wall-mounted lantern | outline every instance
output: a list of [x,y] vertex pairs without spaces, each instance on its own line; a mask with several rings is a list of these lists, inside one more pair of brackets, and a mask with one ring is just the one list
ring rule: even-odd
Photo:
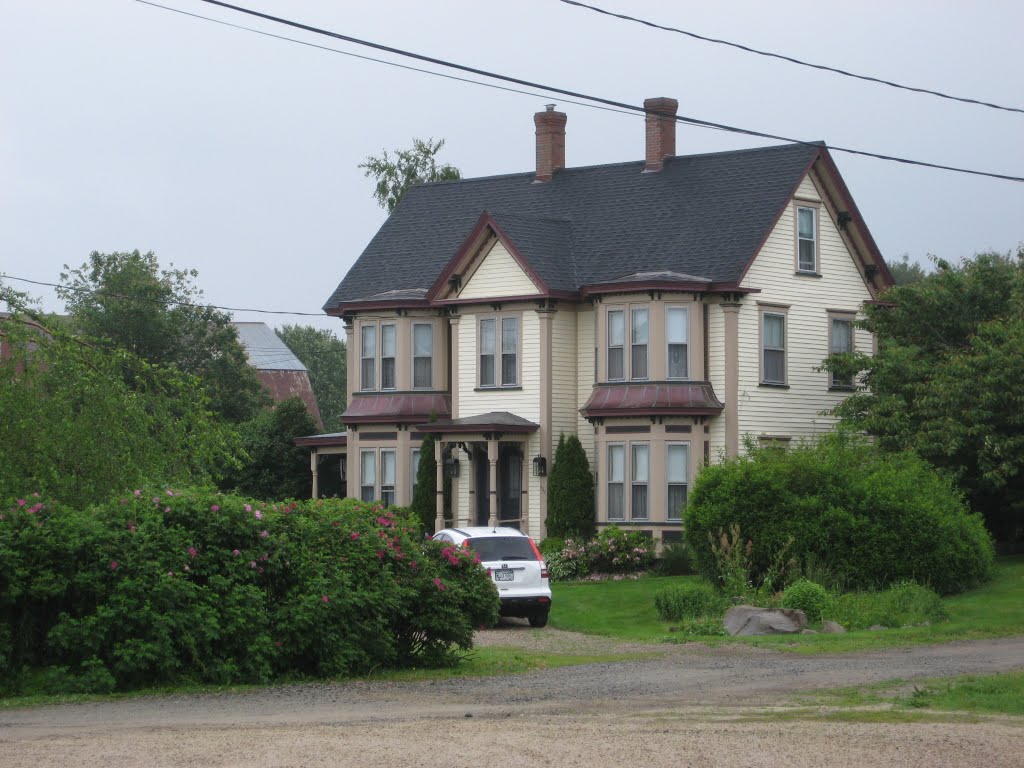
[[447,458],[444,462],[445,473],[447,477],[454,478],[459,477],[460,461],[456,458]]
[[539,455],[534,457],[532,461],[533,469],[533,475],[539,477],[543,477],[547,475],[547,463],[545,457]]

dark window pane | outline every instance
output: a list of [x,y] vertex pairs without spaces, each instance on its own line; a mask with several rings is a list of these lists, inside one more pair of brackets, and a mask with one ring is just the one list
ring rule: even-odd
[[381,363],[381,389],[394,389],[396,385],[395,382],[395,362],[394,358],[382,358]]
[[766,349],[764,352],[764,381],[771,383],[785,383],[784,351],[778,350],[770,350]]
[[623,496],[623,483],[608,483],[608,520],[623,520],[624,513]]
[[480,366],[480,384],[482,387],[495,386],[494,354],[481,355]]
[[683,508],[685,507],[687,495],[687,487],[685,484],[673,483],[668,484],[668,520],[681,520]]
[[631,379],[645,379],[648,377],[647,360],[647,344],[632,344],[631,373]]
[[624,359],[623,350],[620,346],[615,348],[610,348],[608,352],[608,380],[620,380],[624,378],[623,361]]
[[631,518],[635,520],[646,520],[648,516],[647,504],[648,488],[646,484],[634,484],[632,487],[631,510]]
[[432,357],[418,357],[414,359],[414,379],[413,386],[416,388],[429,388],[432,384]]
[[688,377],[687,344],[669,344],[668,349],[668,374],[669,378],[678,378],[683,379]]
[[502,385],[513,385],[517,383],[517,356],[514,354],[502,354]]
[[375,360],[372,358],[364,358],[361,362],[361,388],[365,390],[371,390],[375,388]]

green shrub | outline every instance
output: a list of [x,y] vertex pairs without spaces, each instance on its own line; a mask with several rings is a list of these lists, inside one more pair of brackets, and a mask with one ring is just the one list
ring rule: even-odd
[[595,515],[593,478],[586,453],[576,435],[561,434],[548,481],[547,510],[546,526],[549,534],[555,537],[585,539],[593,534]]
[[823,614],[830,607],[832,600],[831,596],[823,586],[805,579],[801,579],[787,587],[782,597],[781,604],[783,608],[801,609],[806,615],[809,622],[820,622]]
[[577,542],[572,539],[567,539],[560,550],[549,554],[545,554],[545,560],[548,567],[550,578],[556,581],[569,581],[583,578],[591,573],[591,563],[586,544]]
[[726,601],[713,587],[705,583],[687,583],[666,588],[655,594],[655,606],[660,618],[666,621],[673,621],[718,615],[724,610]]
[[673,634],[665,638],[663,642],[678,643],[685,643],[690,641],[694,638],[724,636],[728,635],[721,617],[701,617],[683,621],[677,626],[670,628]]
[[845,593],[834,600],[830,608],[825,611],[822,617],[834,620],[851,630],[862,629],[877,625],[893,628],[943,621],[949,616],[939,595],[932,590],[912,582],[900,582],[881,592],[862,591]]
[[8,647],[8,687],[40,670],[52,669],[49,684],[71,690],[108,688],[105,672],[119,689],[185,681],[208,683],[262,682],[282,676],[340,676],[385,666],[450,662],[456,649],[469,649],[475,627],[497,621],[498,593],[472,553],[422,540],[418,524],[407,512],[345,499],[265,504],[203,490],[176,491],[149,488],[81,512],[33,498],[15,501],[0,517],[0,644]]
[[680,542],[664,545],[658,558],[655,570],[660,576],[673,576],[690,575],[695,573],[690,550],[686,542]]
[[591,572],[598,573],[616,574],[639,573],[649,570],[653,566],[655,555],[654,543],[646,535],[635,531],[625,531],[614,525],[610,525],[601,530],[595,539],[587,544],[586,550],[590,560]]
[[565,546],[565,540],[557,537],[548,536],[539,544],[538,548],[542,555],[546,558],[552,555],[557,555]]
[[960,496],[924,462],[910,453],[882,453],[869,443],[847,435],[837,434],[785,451],[747,446],[747,454],[701,470],[684,514],[687,538],[701,574],[714,581],[719,575],[712,547],[719,537],[737,525],[748,545],[749,571],[757,587],[767,577],[783,551],[796,562],[807,562],[812,555],[819,567],[836,574],[849,588],[858,589],[910,579],[929,584],[942,594],[958,592],[991,577],[994,549],[980,517],[967,511]]

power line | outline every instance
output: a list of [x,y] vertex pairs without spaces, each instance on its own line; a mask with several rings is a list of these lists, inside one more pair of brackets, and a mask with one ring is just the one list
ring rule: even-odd
[[706,36],[679,28],[663,25],[643,19],[605,9],[574,0],[558,0],[564,4],[592,11],[607,16],[661,30],[684,35],[701,41],[730,47],[757,55],[781,60],[798,65],[902,90],[934,96],[940,98],[993,109],[1024,114],[1024,108],[1012,107],[967,97],[958,96],[935,90],[907,85],[877,77],[855,73],[850,71],[826,65],[813,63],[782,54],[758,49],[730,41]]
[[[294,28],[428,63],[559,95],[592,102],[631,113],[646,114],[644,107],[513,77],[361,39],[227,3],[220,0],[200,0],[206,3]],[[829,146],[829,150],[903,164],[1023,183],[1024,177],[1013,176],[922,161],[840,146]],[[820,143],[753,130],[680,115],[676,115],[675,120],[681,123],[755,137],[808,146],[820,146]],[[136,0],[141,3],[166,10],[178,11],[146,0]],[[220,23],[216,20],[195,14],[186,14],[197,18]],[[438,74],[425,70],[417,70],[427,74]],[[465,81],[479,85],[471,80]]]
[[284,315],[303,316],[324,318],[329,316],[324,313],[315,313],[232,307],[210,304],[200,304],[172,299],[168,300],[137,296],[132,296],[104,291],[98,291],[86,288],[29,279],[8,274],[0,274],[0,278],[5,279],[92,295],[124,300],[157,304],[163,306],[183,306],[203,309],[210,308],[233,312],[245,312],[274,315]]

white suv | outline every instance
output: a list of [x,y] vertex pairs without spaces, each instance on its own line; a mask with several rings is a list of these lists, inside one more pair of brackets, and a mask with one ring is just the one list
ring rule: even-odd
[[466,527],[441,530],[432,539],[451,543],[457,547],[471,549],[479,555],[482,565],[486,567],[499,592],[502,616],[527,617],[532,627],[539,628],[546,625],[551,604],[551,592],[547,567],[536,545],[531,538],[516,529],[505,527]]

